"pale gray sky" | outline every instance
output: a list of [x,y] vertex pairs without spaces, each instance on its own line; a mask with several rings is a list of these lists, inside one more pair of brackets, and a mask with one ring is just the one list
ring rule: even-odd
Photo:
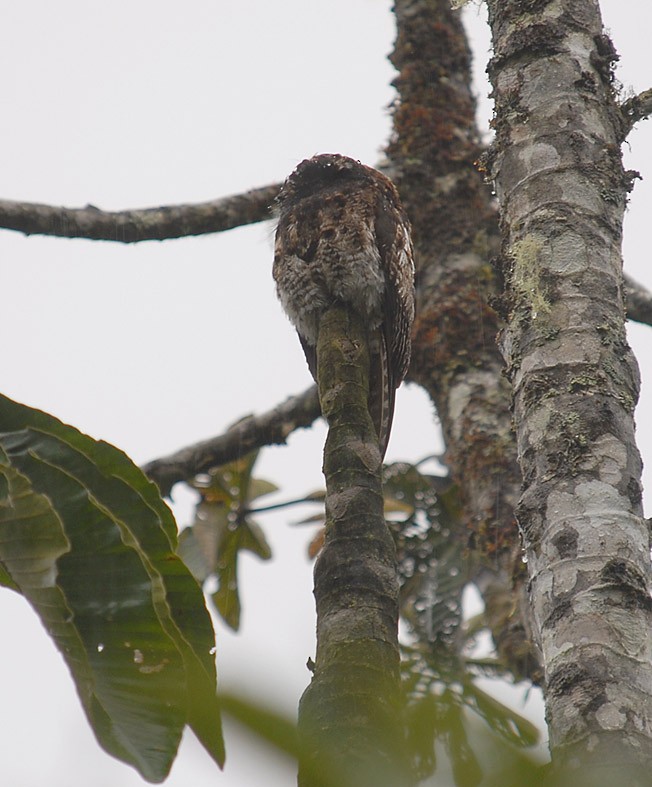
[[[306,0],[221,2],[217,0],[118,0],[103,4],[77,0],[22,0],[5,9],[0,34],[4,116],[0,166],[3,198],[115,209],[206,200],[283,179],[301,159],[318,152],[340,152],[374,165],[389,133],[392,68],[385,58],[395,35],[389,0]],[[94,436],[116,444],[140,463],[217,433],[243,414],[263,410],[307,386],[309,377],[298,342],[275,299],[271,278],[272,228],[269,223],[202,238],[127,246],[0,233],[5,335],[0,390],[15,399],[46,410]],[[2,778],[13,787],[134,787],[145,784],[134,771],[103,753],[90,733],[64,663],[21,598],[5,590],[0,595],[4,637],[0,653]],[[311,566],[304,556],[310,529],[287,527],[301,512],[259,518],[276,552],[272,564],[244,557],[241,572],[244,601],[242,632],[235,637],[217,622],[218,670],[224,686],[258,692],[292,712],[309,677],[304,665],[314,648]],[[226,770],[222,775],[189,735],[167,785],[197,787],[293,784],[292,769],[229,733]],[[604,18],[622,58],[620,81],[637,93],[652,84],[646,35],[652,16],[648,0],[626,3],[603,0]],[[293,435],[289,447],[264,451],[257,472],[281,486],[283,499],[319,487],[323,427]],[[430,405],[417,388],[401,390],[388,459],[417,459],[434,450],[439,440]],[[652,272],[648,270],[651,187],[646,179],[635,187],[626,226],[625,259],[628,272],[652,288]],[[638,417],[643,457],[652,456],[651,329],[635,327],[630,334],[643,371],[644,390]],[[483,74],[489,43],[482,10],[471,4],[464,13],[472,25],[483,127],[490,111]],[[626,160],[630,167],[652,174],[652,126],[644,122],[631,138]],[[188,521],[189,496],[180,495],[179,520]]]

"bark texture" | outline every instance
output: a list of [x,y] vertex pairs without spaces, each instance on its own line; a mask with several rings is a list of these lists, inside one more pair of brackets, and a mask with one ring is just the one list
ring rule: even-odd
[[527,630],[527,615],[523,607],[521,549],[514,513],[521,483],[511,422],[509,385],[503,374],[503,360],[494,339],[502,323],[488,302],[500,292],[490,260],[499,250],[498,220],[495,203],[475,164],[483,151],[475,123],[475,103],[471,89],[470,53],[459,13],[451,9],[449,0],[396,0],[397,40],[390,59],[399,72],[394,83],[400,96],[394,111],[394,134],[388,147],[389,173],[397,185],[412,224],[417,274],[417,313],[412,342],[412,363],[409,378],[422,385],[432,398],[441,422],[451,476],[463,492],[466,532],[459,534],[476,560],[475,581],[483,595],[488,619],[500,655],[517,676],[540,677],[537,653],[533,651]]
[[168,456],[153,460],[142,467],[143,472],[156,483],[164,496],[169,496],[174,484],[192,479],[199,474],[239,458],[266,445],[285,444],[288,436],[297,429],[310,427],[321,414],[316,386],[312,386],[301,394],[289,398],[269,411],[260,414],[243,417],[235,423],[223,434],[183,448]]
[[340,307],[334,307],[321,319],[318,349],[318,381],[322,410],[330,425],[324,453],[324,472],[327,486],[325,543],[315,566],[315,595],[317,611],[317,647],[313,679],[302,697],[299,712],[299,727],[303,742],[299,773],[299,787],[314,787],[329,784],[399,787],[404,783],[402,760],[403,727],[401,722],[398,635],[398,584],[394,543],[384,519],[378,439],[367,408],[369,359],[365,327],[357,316]]
[[630,179],[621,164],[622,119],[612,88],[612,67],[617,56],[602,27],[597,3],[592,0],[489,0],[495,54],[489,69],[496,101],[496,142],[486,162],[500,199],[503,237],[502,265],[507,287],[504,308],[510,323],[501,340],[514,393],[514,417],[524,488],[518,511],[527,553],[534,623],[545,666],[545,694],[553,763],[567,772],[574,769],[582,784],[616,783],[647,783],[652,757],[652,610],[650,602],[650,540],[641,508],[640,459],[634,440],[633,412],[639,389],[638,368],[625,339],[621,251],[622,220]]
[[221,198],[204,203],[186,204],[120,211],[104,211],[92,205],[81,208],[67,208],[42,204],[0,200],[0,227],[21,232],[27,235],[36,234],[110,241],[121,243],[134,243],[149,240],[163,240],[219,232],[272,218],[271,207],[281,184],[273,184],[240,194]]

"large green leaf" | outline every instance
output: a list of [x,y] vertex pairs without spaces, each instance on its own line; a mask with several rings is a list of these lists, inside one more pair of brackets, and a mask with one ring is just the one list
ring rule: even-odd
[[0,397],[0,583],[18,589],[34,607],[69,666],[86,714],[101,745],[111,754],[135,766],[147,781],[162,781],[170,770],[185,724],[190,726],[216,761],[223,764],[224,752],[215,687],[214,634],[200,587],[176,553],[176,524],[156,488],[125,455],[109,444],[96,441],[51,416]]

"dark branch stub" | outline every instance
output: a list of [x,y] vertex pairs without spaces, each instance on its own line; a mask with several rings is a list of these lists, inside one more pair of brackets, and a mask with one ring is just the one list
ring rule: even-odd
[[622,138],[625,139],[635,124],[640,121],[648,118],[652,113],[652,88],[651,88],[625,101],[621,106],[621,111],[623,118],[624,126]]

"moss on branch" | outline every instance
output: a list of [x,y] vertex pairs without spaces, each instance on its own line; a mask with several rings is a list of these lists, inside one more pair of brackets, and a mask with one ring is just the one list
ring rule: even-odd
[[300,724],[304,753],[299,775],[299,787],[332,784],[337,774],[338,784],[399,786],[405,782],[403,766],[398,637],[398,584],[394,543],[384,520],[381,478],[381,462],[378,439],[367,408],[369,357],[366,327],[357,316],[338,306],[329,310],[321,321],[318,349],[318,380],[322,410],[330,425],[324,455],[327,518],[325,543],[315,568],[315,594],[317,610],[317,651],[313,678],[300,703]]

